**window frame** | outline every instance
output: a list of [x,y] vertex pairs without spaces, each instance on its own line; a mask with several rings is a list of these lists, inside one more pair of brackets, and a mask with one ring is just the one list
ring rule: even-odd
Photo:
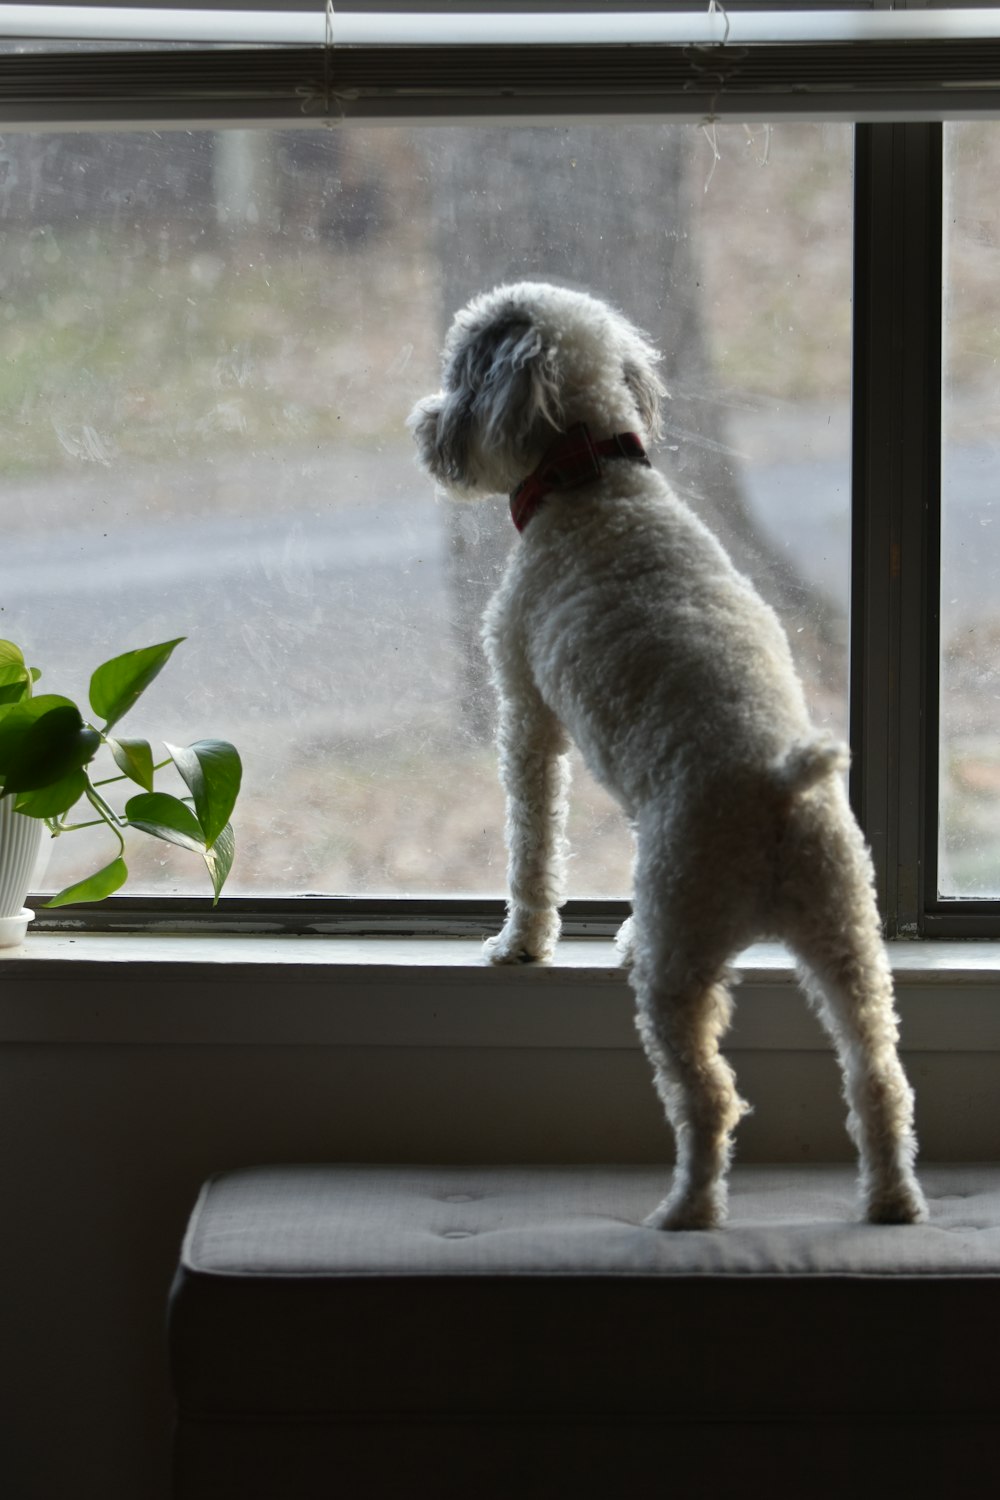
[[[850,710],[852,751],[851,798],[874,858],[879,902],[888,937],[1000,937],[1000,901],[941,899],[937,893],[939,591],[941,426],[942,125],[939,119],[872,119],[855,124],[855,168]],[[502,918],[503,896],[494,898],[224,897],[214,910],[206,897],[112,897],[98,907],[38,911],[36,926],[40,929],[278,931],[306,933],[469,933],[489,930]],[[564,910],[566,932],[607,937],[627,911],[625,901],[571,901]],[[503,108],[505,118],[537,119],[537,100]],[[646,96],[611,111],[649,117]],[[973,90],[968,113],[987,113],[986,94]],[[682,110],[659,107],[660,117],[704,108],[700,96]],[[382,105],[382,118],[397,119],[416,106],[403,100],[401,112]],[[610,118],[607,98],[591,103],[593,118]],[[869,10],[863,2],[843,9]]]
[[936,909],[937,720],[938,598],[936,579],[940,517],[942,173],[942,126],[936,122],[856,127],[851,666],[852,802],[873,854],[880,907],[888,937],[930,936],[928,920]]
[[887,938],[967,939],[1000,937],[1000,900],[941,897],[938,882],[940,794],[940,609],[944,151],[942,122],[857,125],[855,160],[855,272],[852,513],[851,710],[851,800],[874,857],[877,891]]

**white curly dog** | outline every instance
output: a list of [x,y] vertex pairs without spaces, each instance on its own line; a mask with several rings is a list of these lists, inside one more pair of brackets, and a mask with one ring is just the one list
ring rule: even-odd
[[633,914],[618,936],[637,1002],[638,1026],[677,1144],[671,1191],[646,1223],[662,1229],[711,1228],[724,1221],[732,1129],[746,1109],[718,1045],[732,1015],[727,961],[764,935],[784,940],[797,958],[803,983],[838,1051],[865,1213],[875,1223],[905,1223],[927,1216],[914,1169],[913,1100],[898,1058],[892,980],[880,934],[870,859],[842,786],[846,750],[814,730],[779,620],[705,527],[648,464],[642,443],[657,433],[662,388],[655,350],[622,315],[586,294],[525,281],[496,288],[460,310],[446,339],[441,392],[418,403],[409,420],[425,470],[463,499],[512,491],[511,513],[522,534],[484,619],[484,639],[499,699],[498,757],[506,793],[510,896],[506,924],[486,948],[493,963],[550,959],[557,939],[563,890],[568,738],[627,813],[635,838]]

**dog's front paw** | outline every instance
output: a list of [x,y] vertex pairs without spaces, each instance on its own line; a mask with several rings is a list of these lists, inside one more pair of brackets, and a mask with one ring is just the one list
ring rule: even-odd
[[618,930],[614,940],[614,944],[622,967],[629,968],[634,964],[635,935],[634,916],[629,916]]
[[559,916],[553,913],[513,912],[501,932],[484,943],[484,956],[491,964],[512,964],[549,961],[554,953],[559,931]]
[[527,950],[524,945],[511,940],[504,931],[492,938],[485,940],[483,947],[484,958],[491,964],[511,964],[535,962],[539,956]]

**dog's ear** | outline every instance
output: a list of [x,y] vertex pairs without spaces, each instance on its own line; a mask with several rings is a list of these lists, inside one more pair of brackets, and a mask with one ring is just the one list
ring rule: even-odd
[[623,359],[623,378],[635,403],[647,434],[652,438],[659,437],[661,430],[660,414],[661,402],[668,394],[656,368],[659,353],[637,338]]
[[550,430],[557,430],[562,416],[555,360],[537,329],[526,320],[509,318],[493,323],[457,347],[445,372],[445,390],[437,416],[434,437],[438,473],[457,486],[474,486],[486,477],[478,471],[482,464],[490,473],[497,467],[517,472],[524,465],[526,452],[547,439]]
[[529,319],[508,315],[471,334],[457,338],[444,372],[443,392],[418,402],[407,421],[416,441],[420,464],[436,478],[458,491],[475,490],[521,473],[527,460],[535,460],[538,444],[548,442],[552,430],[558,430],[562,416],[555,356]]
[[539,330],[528,321],[513,321],[494,326],[483,335],[475,352],[479,364],[475,410],[482,424],[481,438],[484,444],[495,450],[506,449],[514,456],[561,426],[562,414],[555,352],[547,347]]

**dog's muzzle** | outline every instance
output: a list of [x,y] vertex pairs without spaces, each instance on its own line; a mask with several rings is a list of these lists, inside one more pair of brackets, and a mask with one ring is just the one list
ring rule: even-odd
[[519,532],[523,531],[542,503],[547,494],[555,490],[571,490],[602,478],[604,471],[602,459],[619,458],[634,461],[650,467],[649,460],[638,434],[626,432],[598,441],[592,439],[587,423],[579,423],[558,438],[547,451],[539,465],[510,495],[510,508],[512,519]]

